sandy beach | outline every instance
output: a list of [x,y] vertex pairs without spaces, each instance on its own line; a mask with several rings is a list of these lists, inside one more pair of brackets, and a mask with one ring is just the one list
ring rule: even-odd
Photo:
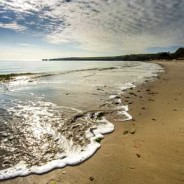
[[184,61],[155,61],[154,63],[161,64],[166,71],[160,75],[156,81],[148,82],[134,89],[127,91],[122,98],[122,101],[127,103],[130,109],[129,113],[133,116],[133,120],[124,122],[115,122],[115,130],[113,133],[106,135],[104,140],[102,140],[102,147],[98,150],[96,154],[86,161],[76,166],[69,166],[62,169],[57,169],[46,174],[40,175],[32,175],[25,177],[20,177],[13,179],[0,182],[4,184],[75,184],[73,183],[86,184],[90,183],[99,184],[184,184],[184,156],[184,142],[183,138],[184,134],[184,87],[183,83],[184,75]]

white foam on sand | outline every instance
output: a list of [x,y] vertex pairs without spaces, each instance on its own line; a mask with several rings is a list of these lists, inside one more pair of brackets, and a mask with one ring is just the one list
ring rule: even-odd
[[[86,132],[86,138],[90,140],[90,143],[83,148],[82,151],[77,146],[72,148],[68,148],[66,147],[65,152],[64,158],[62,154],[61,155],[61,159],[58,159],[50,161],[40,166],[36,166],[28,167],[25,161],[21,161],[16,165],[10,168],[5,169],[0,171],[0,180],[11,178],[19,176],[25,176],[31,174],[31,173],[40,174],[47,172],[55,168],[61,168],[66,166],[67,165],[75,165],[82,162],[90,157],[96,152],[99,147],[100,149],[100,143],[96,140],[104,138],[104,134],[111,133],[114,129],[114,125],[106,119],[104,115],[100,118],[96,118],[96,124],[98,124],[93,126],[95,127],[90,127]],[[41,114],[45,115],[46,114],[48,118],[53,116],[51,115],[53,114],[47,114],[47,113],[46,109],[50,106],[57,109],[56,105],[49,102],[45,103],[46,108],[43,108],[43,113],[42,111],[39,107],[35,107],[34,112],[35,114],[38,110],[38,115],[42,115]],[[127,113],[128,109],[128,106],[118,106],[116,109],[118,113],[120,113],[123,115],[123,121],[131,119],[131,116]],[[30,112],[32,107],[28,106],[27,105],[24,109],[24,110]],[[100,113],[101,112],[96,112],[94,116],[97,117]],[[60,139],[64,140],[64,137],[60,135]],[[66,146],[70,144],[68,144],[68,140],[66,140]],[[40,101],[39,104],[43,105]],[[84,118],[87,120],[89,117]],[[36,120],[36,121],[39,125],[38,120]],[[21,109],[20,105],[18,109]],[[37,116],[34,116],[34,119],[38,118],[35,118]],[[39,130],[41,131],[42,126]],[[72,109],[76,111],[78,110],[74,109]],[[127,118],[124,117],[125,115]],[[72,142],[71,145],[72,147]]]
[[55,168],[61,168],[66,166],[67,165],[75,165],[82,162],[93,155],[100,146],[100,144],[96,140],[100,138],[103,138],[103,134],[109,133],[113,131],[114,129],[114,125],[108,121],[104,116],[101,120],[97,120],[99,124],[97,127],[88,129],[86,132],[86,137],[90,139],[90,144],[87,145],[83,150],[84,151],[76,150],[69,151],[64,159],[59,159],[51,161],[47,163],[42,166],[33,166],[29,168],[24,161],[19,162],[18,164],[13,167],[3,170],[0,171],[0,180],[5,179],[6,179],[18,176],[25,176],[31,174],[31,173],[40,174],[47,172]]
[[[6,179],[18,176],[25,176],[31,174],[31,173],[40,174],[47,172],[55,168],[61,168],[66,166],[67,165],[75,165],[82,162],[93,155],[97,150],[100,146],[100,143],[97,142],[97,139],[105,137],[102,135],[113,131],[115,126],[111,123],[103,116],[100,120],[97,120],[98,126],[93,128],[93,127],[89,128],[86,132],[86,137],[91,140],[90,141],[90,145],[89,143],[82,151],[78,149],[73,150],[69,149],[66,152],[66,157],[62,159],[59,159],[51,161],[41,166],[37,166],[27,167],[26,163],[24,161],[20,161],[18,164],[13,167],[3,170],[0,171],[0,180],[5,179]],[[119,106],[117,109],[119,113],[127,116],[127,118],[122,120],[124,121],[131,119],[131,116],[127,113],[128,109],[128,106]]]

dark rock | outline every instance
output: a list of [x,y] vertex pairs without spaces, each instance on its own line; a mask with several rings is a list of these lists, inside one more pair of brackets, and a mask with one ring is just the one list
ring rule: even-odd
[[8,139],[11,141],[14,139],[13,135],[12,137],[11,135]]
[[88,179],[91,181],[95,180],[94,179],[94,177],[92,176]]
[[129,133],[128,129],[127,131],[126,129],[123,133],[123,135],[125,135]]
[[4,167],[8,165],[10,166],[11,164],[11,162],[6,160],[2,163],[3,168]]
[[153,99],[149,99],[149,101],[155,101]]
[[130,134],[135,134],[136,130],[133,128],[129,130]]
[[103,138],[99,138],[95,139],[96,142],[100,143],[101,142]]
[[136,168],[132,166],[128,167],[132,170]]
[[120,99],[120,96],[115,96],[114,99]]
[[134,95],[135,97],[135,93],[131,92],[129,92],[130,95]]

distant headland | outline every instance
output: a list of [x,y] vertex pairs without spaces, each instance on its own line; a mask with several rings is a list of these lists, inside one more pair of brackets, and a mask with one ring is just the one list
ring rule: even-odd
[[134,54],[118,56],[114,56],[100,57],[74,57],[60,58],[46,59],[42,59],[42,61],[77,61],[95,61],[93,60],[100,61],[143,61],[160,60],[169,60],[180,59],[184,59],[184,48],[178,48],[175,53],[165,52],[156,53],[148,54]]

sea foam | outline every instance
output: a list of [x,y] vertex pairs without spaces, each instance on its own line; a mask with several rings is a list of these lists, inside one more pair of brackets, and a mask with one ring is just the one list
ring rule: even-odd
[[[41,174],[45,172],[47,172],[55,168],[59,168],[64,167],[67,165],[75,165],[81,162],[82,162],[88,158],[93,155],[100,146],[100,143],[97,142],[98,139],[104,137],[104,134],[112,132],[114,129],[114,125],[110,122],[104,116],[99,119],[95,119],[98,125],[96,126],[90,127],[85,133],[86,138],[90,140],[90,143],[85,146],[84,146],[82,150],[81,149],[77,147],[74,149],[69,149],[69,145],[67,142],[68,151],[67,149],[63,157],[59,158],[55,160],[49,161],[39,166],[34,165],[30,167],[31,166],[28,166],[26,162],[20,160],[18,164],[14,165],[15,166],[0,171],[0,179],[6,179],[18,176],[24,176],[32,173]],[[122,113],[128,117],[126,119],[122,119],[123,121],[131,119],[131,116],[127,113],[128,109],[128,106],[122,106],[117,108],[118,113]],[[41,129],[41,126],[39,129],[38,125],[34,124],[35,128],[39,130],[38,135],[45,132]],[[29,111],[30,107],[24,107],[25,111]],[[100,112],[96,112],[94,116],[98,116]],[[48,132],[52,132],[51,127],[50,127],[48,131]],[[51,114],[47,114],[47,118],[52,115]],[[38,114],[45,114],[46,112],[42,112]],[[47,105],[48,107],[52,104],[48,103]],[[89,117],[89,114],[86,115]],[[35,121],[38,123],[38,120]],[[36,137],[39,139],[41,138]],[[37,110],[39,109],[38,107]]]

